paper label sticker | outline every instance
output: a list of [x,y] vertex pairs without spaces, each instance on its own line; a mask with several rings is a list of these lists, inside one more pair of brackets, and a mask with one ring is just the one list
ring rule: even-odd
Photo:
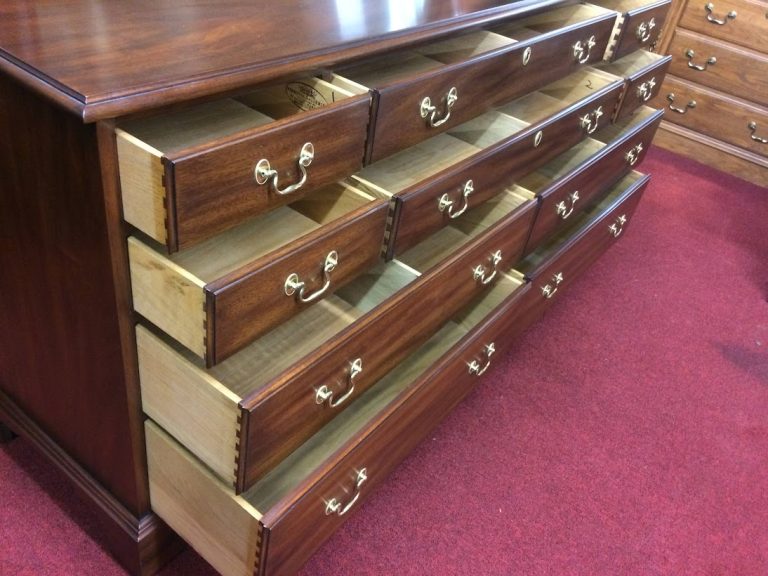
[[293,105],[304,111],[319,108],[327,105],[328,102],[321,92],[308,84],[300,82],[293,82],[287,84],[285,88],[286,95]]

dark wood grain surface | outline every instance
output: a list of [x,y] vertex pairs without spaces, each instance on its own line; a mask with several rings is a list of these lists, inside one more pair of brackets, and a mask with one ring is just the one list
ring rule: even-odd
[[[671,0],[667,0],[650,4],[644,7],[628,11],[625,18],[617,44],[613,54],[613,59],[620,58],[636,50],[650,47],[659,39],[671,4]],[[648,30],[646,35],[640,37],[637,26],[648,25],[653,20],[654,26]]]
[[[654,64],[636,73],[629,75],[626,79],[626,88],[619,107],[615,116],[615,121],[627,116],[638,108],[657,96],[661,89],[665,77],[671,61],[671,56],[666,56]],[[648,94],[640,93],[639,89],[642,84],[652,82],[652,87]]]
[[308,70],[410,43],[447,32],[490,22],[512,15],[570,3],[562,0],[432,0],[420,3],[373,0],[345,1],[332,0],[271,2],[246,0],[135,0],[127,3],[105,0],[7,0],[0,4],[0,68],[90,121],[234,89],[301,70]]

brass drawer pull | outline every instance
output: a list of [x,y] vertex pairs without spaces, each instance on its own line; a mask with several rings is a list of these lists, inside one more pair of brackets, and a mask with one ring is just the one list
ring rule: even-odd
[[602,106],[600,106],[592,112],[580,117],[580,126],[585,130],[587,134],[592,134],[597,130],[598,126],[599,118],[603,115]]
[[627,216],[623,214],[616,218],[615,222],[608,227],[611,234],[614,238],[619,237],[623,231],[623,227],[627,220]]
[[640,84],[637,90],[637,96],[640,102],[646,102],[650,100],[653,94],[653,90],[656,86],[656,82],[655,77],[653,77],[647,81]]
[[426,97],[421,101],[420,108],[420,113],[421,117],[427,120],[427,124],[431,127],[438,127],[445,123],[450,117],[452,108],[458,99],[458,93],[456,87],[452,87],[446,94],[444,98],[445,102],[445,115],[441,118],[437,119],[437,107],[432,105],[430,97]]
[[578,191],[575,191],[570,194],[568,198],[570,201],[570,207],[567,206],[565,200],[560,201],[556,206],[556,213],[562,220],[566,220],[572,213],[574,209],[575,204],[579,199],[579,195]]
[[695,56],[695,52],[691,49],[687,49],[685,52],[685,55],[688,60],[687,64],[689,68],[699,71],[706,71],[709,65],[715,65],[717,61],[716,57],[714,56],[709,57],[704,65],[694,64],[692,60]]
[[630,166],[634,166],[639,159],[640,155],[643,150],[643,146],[642,143],[639,143],[633,147],[626,153],[625,158],[627,162],[628,162]]
[[483,353],[486,359],[485,363],[481,366],[477,360],[473,359],[471,363],[468,364],[468,369],[469,373],[478,377],[485,373],[491,364],[491,358],[495,351],[495,343],[492,342],[484,346]]
[[705,9],[707,13],[706,18],[711,23],[718,25],[723,25],[727,24],[729,20],[734,20],[737,16],[737,12],[733,10],[727,13],[725,19],[720,19],[716,17],[712,14],[714,10],[714,4],[710,2],[705,5]]
[[595,36],[591,35],[585,42],[577,41],[572,48],[574,57],[578,63],[583,64],[589,60],[591,54],[591,50],[596,44]]
[[648,22],[643,21],[637,26],[636,31],[636,38],[642,43],[647,42],[651,37],[652,33],[652,29],[656,27],[655,18],[652,17]]
[[308,178],[308,174],[306,169],[312,162],[314,158],[314,148],[312,142],[307,142],[301,148],[298,161],[298,166],[301,173],[301,179],[297,182],[288,186],[282,190],[279,188],[278,179],[278,171],[271,168],[270,163],[267,159],[260,159],[255,168],[255,180],[260,186],[270,182],[275,192],[280,195],[288,195],[300,189],[306,182]]
[[479,281],[484,285],[489,284],[494,279],[498,272],[498,265],[502,259],[502,255],[500,250],[497,250],[491,254],[489,258],[490,268],[492,271],[487,277],[486,275],[488,271],[483,265],[477,265],[473,270],[473,276],[474,280]]
[[527,66],[529,64],[532,54],[532,47],[528,46],[530,47],[526,47],[523,53],[522,60],[523,66]]
[[298,274],[294,273],[290,274],[286,279],[284,286],[285,294],[289,296],[296,294],[297,299],[303,303],[309,303],[319,298],[327,291],[331,284],[330,272],[334,270],[338,263],[339,258],[337,253],[334,249],[326,256],[323,267],[323,274],[324,284],[320,289],[309,295],[305,295],[306,283],[300,280]]
[[326,385],[322,385],[316,392],[316,403],[319,404],[327,403],[329,407],[336,408],[346,401],[353,394],[355,386],[354,379],[363,371],[362,358],[356,358],[350,365],[347,377],[347,385],[345,393],[336,399],[334,399],[334,392]]
[[354,489],[354,493],[351,499],[346,504],[342,504],[338,499],[334,498],[326,502],[325,514],[328,515],[335,514],[339,516],[345,515],[353,506],[360,497],[360,491],[361,487],[368,478],[366,468],[361,468],[357,473]]
[[751,133],[750,135],[751,139],[757,142],[765,144],[768,143],[768,138],[761,137],[756,135],[755,133],[757,130],[757,123],[753,121],[748,124],[748,128]]
[[681,114],[685,114],[689,109],[694,109],[697,105],[696,100],[691,100],[687,103],[685,108],[676,107],[672,104],[676,98],[673,92],[667,95],[667,99],[670,103],[668,106],[671,111]]
[[474,190],[473,180],[469,179],[464,185],[462,193],[463,205],[458,211],[453,212],[455,201],[451,200],[447,193],[445,193],[439,198],[438,207],[440,212],[444,212],[447,210],[448,215],[451,219],[455,219],[464,213],[468,209],[469,205],[468,198]]
[[560,272],[553,275],[552,278],[551,283],[546,284],[545,286],[541,288],[543,296],[548,299],[552,298],[557,291],[559,286],[564,280],[563,274],[564,273]]

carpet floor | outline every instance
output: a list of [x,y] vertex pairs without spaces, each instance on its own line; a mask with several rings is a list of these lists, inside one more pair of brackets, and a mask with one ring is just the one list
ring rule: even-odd
[[[654,176],[624,238],[608,251],[496,364],[476,389],[309,561],[302,576],[389,575],[517,575],[768,575],[768,191],[654,147],[641,168]],[[98,544],[99,528],[76,492],[21,438],[0,447],[0,575],[116,575],[124,572]],[[189,549],[164,568],[163,576],[203,576],[215,572]]]

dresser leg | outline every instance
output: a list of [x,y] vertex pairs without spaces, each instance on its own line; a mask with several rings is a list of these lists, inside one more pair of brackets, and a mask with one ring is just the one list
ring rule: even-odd
[[0,423],[0,444],[6,443],[12,440],[18,436],[14,432],[1,422]]

